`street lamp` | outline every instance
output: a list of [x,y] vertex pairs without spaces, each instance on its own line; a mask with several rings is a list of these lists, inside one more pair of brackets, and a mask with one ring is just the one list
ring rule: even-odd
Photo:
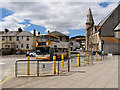
[[69,46],[68,47],[69,53],[68,58],[69,56],[68,61],[68,73],[70,70],[70,59],[71,55],[70,42],[70,32],[69,35]]
[[[92,44],[90,44],[91,52],[91,59],[92,63],[93,65],[93,61],[92,60],[93,60],[92,56],[93,52],[93,44],[92,39],[93,41],[92,37],[93,31],[92,33],[93,29],[93,25],[91,26],[90,27],[89,25],[88,30],[90,30],[90,34],[91,38],[90,37],[91,41],[90,43]],[[89,42],[88,45],[89,47]]]

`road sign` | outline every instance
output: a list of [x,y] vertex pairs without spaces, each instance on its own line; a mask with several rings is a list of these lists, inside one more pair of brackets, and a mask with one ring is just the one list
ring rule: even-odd
[[51,63],[42,63],[41,66],[41,70],[43,71],[47,71],[52,70],[52,68],[53,64]]

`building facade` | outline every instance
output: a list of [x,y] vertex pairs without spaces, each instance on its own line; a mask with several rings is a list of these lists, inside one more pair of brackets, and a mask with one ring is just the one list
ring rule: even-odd
[[93,16],[90,8],[89,11],[89,12],[87,16],[86,29],[86,51],[90,51],[94,52],[103,51],[107,54],[109,53],[118,54],[120,53],[120,51],[118,47],[120,47],[120,34],[119,30],[115,30],[116,26],[120,23],[118,21],[114,21],[120,18],[117,16],[120,16],[118,12],[118,9],[120,9],[120,5],[119,5],[109,14],[108,15],[108,16],[103,19],[96,27],[94,24]]
[[59,40],[63,42],[68,42],[69,40],[69,36],[66,35],[57,31],[54,31],[50,33],[49,34],[57,36],[61,39]]
[[[73,42],[71,43],[73,47],[74,45],[73,44],[77,42],[78,43],[80,44],[77,44],[77,49],[79,46],[79,50],[81,48],[83,50],[85,50],[85,36],[74,36],[76,37],[72,37],[70,38],[70,42]],[[72,48],[71,50],[73,50]]]
[[18,31],[20,30],[16,31],[11,31],[7,30],[9,31],[5,31],[0,35],[1,41],[0,40],[1,46],[0,47],[2,48],[3,54],[7,54],[12,53],[16,51],[23,51],[25,53],[27,51],[32,51],[36,49],[36,44],[35,46],[36,42],[35,44],[36,40],[36,36],[30,33],[31,32],[23,31]]

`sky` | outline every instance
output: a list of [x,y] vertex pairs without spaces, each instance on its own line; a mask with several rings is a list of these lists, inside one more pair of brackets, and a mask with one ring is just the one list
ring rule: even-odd
[[118,2],[112,2],[109,0],[101,0],[101,3],[100,0],[98,1],[100,2],[94,2],[96,1],[90,2],[72,2],[74,1],[68,2],[37,2],[9,2],[11,1],[6,2],[2,2],[0,6],[0,10],[1,14],[0,19],[0,31],[2,31],[6,28],[10,30],[11,31],[16,31],[20,26],[23,30],[27,31],[32,32],[33,29],[35,29],[41,33],[42,34],[46,34],[49,29],[50,32],[55,31],[59,31],[67,35],[71,35],[69,36],[71,37],[79,35],[84,35],[85,37],[86,28],[85,30],[86,26],[85,24],[87,19],[88,9],[91,8],[95,24],[96,26],[102,20],[116,7],[117,7]]

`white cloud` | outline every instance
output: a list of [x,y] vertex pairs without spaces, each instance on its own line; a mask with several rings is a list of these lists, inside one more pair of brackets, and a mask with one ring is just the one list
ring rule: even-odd
[[[34,30],[33,30],[29,32],[33,33],[31,34],[34,34]],[[36,29],[36,35],[38,35],[38,31]]]
[[[5,2],[3,3],[3,7],[13,11],[15,12],[14,16],[15,15],[22,18],[31,20],[30,23],[33,24],[44,26],[48,29],[45,31],[50,30],[50,31],[57,30],[63,32],[68,33],[67,29],[81,29],[85,28],[86,18],[87,18],[88,8],[91,7],[93,14],[95,22],[95,24],[98,24],[104,17],[110,13],[110,11],[114,9],[117,5],[117,3],[116,2],[112,3],[105,8],[99,6],[99,2],[95,2],[97,1],[93,2],[60,2],[41,2],[42,3],[36,2]],[[5,23],[4,26],[6,25],[10,26],[13,22],[14,23],[13,18],[11,21],[10,17],[3,23]],[[17,20],[14,22],[21,22],[22,19],[18,20],[14,19]],[[20,26],[16,24],[15,24],[16,26]],[[101,0],[104,1],[106,0]],[[9,23],[7,22],[10,21]],[[25,27],[24,25],[23,27]],[[9,24],[6,24],[7,23]]]
[[25,21],[24,20],[24,19],[17,16],[13,14],[8,16],[4,18],[3,17],[4,22],[0,21],[0,24],[1,30],[7,29],[6,28],[13,31],[18,29],[19,27],[24,28],[26,26],[22,24],[18,24]]
[[67,31],[65,31],[61,33],[68,35],[71,33]]

